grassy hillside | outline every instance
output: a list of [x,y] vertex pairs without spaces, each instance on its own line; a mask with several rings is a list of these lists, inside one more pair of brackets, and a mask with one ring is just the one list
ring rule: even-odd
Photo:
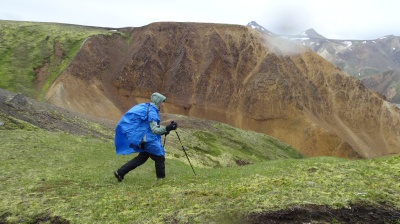
[[[395,156],[370,160],[349,160],[333,158],[310,158],[296,159],[284,153],[289,147],[276,141],[271,145],[282,146],[271,150],[267,140],[262,143],[274,160],[261,159],[264,153],[256,150],[248,153],[256,155],[260,161],[244,166],[215,166],[215,164],[201,163],[199,153],[215,156],[215,160],[224,161],[224,150],[244,150],[243,145],[226,145],[233,139],[218,140],[220,136],[201,132],[189,134],[190,130],[178,129],[180,136],[186,147],[189,156],[195,164],[196,176],[194,175],[182,151],[175,147],[176,142],[173,135],[168,135],[167,148],[168,155],[166,163],[167,179],[157,180],[155,176],[154,165],[151,160],[127,175],[122,183],[118,182],[111,173],[133,156],[115,156],[112,140],[105,138],[101,139],[83,135],[75,135],[64,132],[49,132],[15,118],[3,114],[2,121],[7,116],[13,122],[7,121],[0,125],[0,194],[0,222],[17,223],[35,223],[39,222],[62,223],[232,223],[248,221],[254,215],[287,208],[294,209],[302,206],[317,205],[325,205],[332,208],[343,208],[350,212],[353,203],[378,207],[400,208],[400,186],[398,181],[400,177],[400,156]],[[238,136],[233,128],[223,126],[224,135],[243,142],[240,136],[251,139],[258,138],[250,133],[242,132]],[[197,137],[206,135],[211,140],[198,143],[190,142]],[[279,153],[285,154],[280,158]]]
[[[78,26],[74,25],[45,23],[29,22],[17,22],[0,20],[0,87],[15,92],[20,92],[31,97],[35,97],[48,88],[61,71],[66,67],[77,52],[85,39],[91,35],[102,34],[110,34],[110,31],[104,29]],[[34,86],[35,70],[44,66],[48,66],[46,70],[46,82],[43,90],[35,91]]]
[[[47,104],[37,102],[28,98],[0,89],[0,223],[252,223],[276,211],[285,211],[281,217],[289,217],[289,213],[299,208],[308,208],[307,212],[300,212],[306,219],[302,223],[311,223],[313,209],[320,205],[330,209],[343,209],[345,218],[352,216],[362,217],[356,208],[366,208],[365,215],[381,221],[400,222],[400,155],[370,160],[350,160],[324,157],[318,158],[306,158],[288,145],[272,137],[253,132],[241,130],[223,124],[175,115],[168,115],[182,124],[193,124],[189,127],[182,126],[177,130],[197,174],[194,175],[175,132],[167,136],[165,148],[167,153],[166,167],[167,179],[157,180],[155,176],[154,163],[150,160],[145,164],[127,175],[121,184],[113,177],[113,172],[136,155],[116,156],[112,140],[115,123],[99,122]],[[91,35],[111,33],[105,29],[58,24],[0,21],[0,87],[36,98],[40,96],[68,64],[86,38]],[[35,69],[46,67],[45,82],[37,92],[34,86]],[[344,222],[341,216],[335,217],[328,211],[327,222]],[[383,210],[382,216],[369,208]]]
[[[298,152],[288,145],[272,137],[254,132],[241,130],[222,124],[202,119],[192,118],[180,115],[172,115],[162,114],[162,120],[174,119],[181,123],[179,134],[185,146],[191,149],[191,156],[194,164],[201,167],[222,167],[244,165],[267,160],[282,158],[303,158],[302,154]],[[95,119],[81,114],[76,114],[53,105],[37,101],[24,96],[0,89],[0,122],[5,124],[0,126],[0,130],[11,130],[18,129],[31,130],[42,129],[50,131],[61,131],[78,135],[84,135],[91,136],[111,141],[113,140],[116,123],[111,121]],[[187,161],[186,157],[182,152],[182,143],[178,141],[177,134],[173,133],[167,137],[165,147],[168,152],[170,157],[176,159],[183,161]]]
[[[190,149],[191,157],[195,165],[201,167],[225,167],[251,164],[263,161],[278,159],[291,158],[296,159],[305,157],[288,145],[270,136],[265,135],[250,131],[245,131],[220,123],[211,123],[211,130],[185,129],[181,129],[177,131],[185,148]],[[171,133],[167,138],[165,146],[171,157],[183,161],[187,160],[185,156],[182,152],[182,146],[178,140],[176,133]],[[186,117],[183,119],[192,119]]]

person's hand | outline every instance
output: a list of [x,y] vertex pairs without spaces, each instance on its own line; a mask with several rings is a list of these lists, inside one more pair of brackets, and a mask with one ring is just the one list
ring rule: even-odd
[[170,134],[168,133],[172,130],[176,130],[178,126],[178,125],[175,121],[171,121],[171,123],[170,124],[166,126],[166,129],[167,133],[165,134]]

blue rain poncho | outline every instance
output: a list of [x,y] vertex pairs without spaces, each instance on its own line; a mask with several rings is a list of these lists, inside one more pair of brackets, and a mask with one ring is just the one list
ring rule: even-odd
[[[152,103],[143,103],[136,105],[124,114],[118,123],[116,128],[114,142],[116,149],[116,155],[123,155],[141,152],[147,152],[159,156],[164,156],[165,154],[161,141],[161,135],[153,133],[150,127],[150,122],[155,121],[158,125],[160,124],[159,111],[159,105],[165,100],[165,96],[158,94],[152,94]],[[145,146],[144,150],[138,147],[143,139],[145,142]]]

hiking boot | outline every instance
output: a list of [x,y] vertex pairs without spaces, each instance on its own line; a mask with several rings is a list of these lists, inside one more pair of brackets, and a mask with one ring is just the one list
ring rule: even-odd
[[123,182],[122,181],[124,177],[120,175],[119,175],[117,171],[116,172],[115,170],[114,175],[118,180],[119,182]]

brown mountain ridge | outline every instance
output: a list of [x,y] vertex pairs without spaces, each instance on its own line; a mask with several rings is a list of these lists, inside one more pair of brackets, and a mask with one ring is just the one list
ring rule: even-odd
[[310,156],[335,156],[353,158],[361,157],[366,158],[400,153],[400,110],[386,101],[378,94],[368,89],[358,80],[349,76],[308,48],[277,37],[270,37],[248,27],[235,25],[192,23],[154,23],[143,27],[118,29],[119,33],[110,36],[98,35],[87,39],[74,59],[53,84],[46,96],[47,101],[62,107],[98,117],[117,121],[122,114],[134,104],[148,100],[151,93],[155,91],[163,93],[167,96],[167,105],[164,112],[204,118],[226,123],[236,127],[268,134],[288,143],[303,153]]
[[400,106],[400,36],[389,35],[373,40],[350,40],[328,39],[318,33],[313,29],[309,29],[297,35],[278,35],[269,31],[254,21],[245,25],[268,35],[278,36],[289,39],[302,45],[308,47],[325,59],[334,64],[350,75],[363,81],[363,85],[385,96],[388,101]]

